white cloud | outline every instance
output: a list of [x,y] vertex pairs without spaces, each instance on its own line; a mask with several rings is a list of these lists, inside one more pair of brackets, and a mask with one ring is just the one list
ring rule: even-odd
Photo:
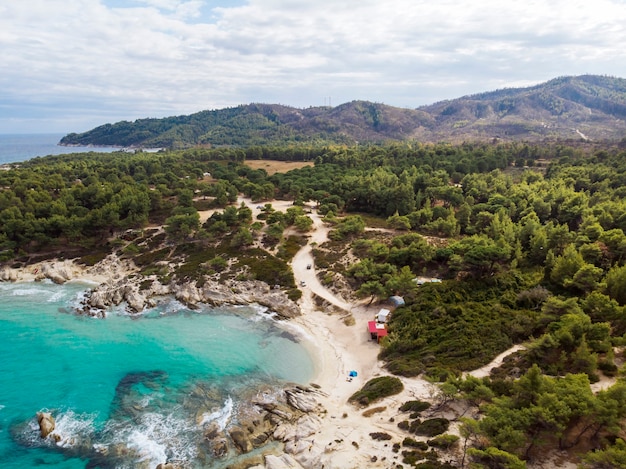
[[[110,120],[178,114],[251,102],[277,102],[298,106],[320,105],[331,95],[333,105],[354,99],[367,99],[394,105],[415,107],[442,99],[519,84],[537,83],[557,76],[593,73],[626,76],[626,27],[626,7],[624,0],[597,0],[593,3],[579,0],[482,1],[366,0],[254,0],[234,2],[205,0],[23,0],[0,5],[0,69],[0,133],[19,129],[14,116],[32,119],[32,127],[49,123],[62,131],[80,131]],[[78,121],[85,115],[84,127],[67,129],[58,126]]]

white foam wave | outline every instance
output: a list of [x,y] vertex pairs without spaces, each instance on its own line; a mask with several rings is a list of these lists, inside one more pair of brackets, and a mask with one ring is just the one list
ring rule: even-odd
[[169,460],[192,461],[197,455],[196,446],[192,434],[197,429],[186,420],[177,417],[172,414],[164,415],[157,413],[145,413],[138,420],[121,422],[109,422],[109,432],[113,440],[109,443],[115,446],[126,445],[135,455],[135,462],[145,464],[149,467],[154,467]]
[[186,305],[177,300],[166,301],[162,306],[162,315],[175,314],[181,311],[181,310],[185,310],[190,309]]
[[47,296],[51,294],[48,290],[35,288],[20,288],[12,290],[12,296]]
[[154,467],[162,463],[167,463],[167,458],[166,447],[164,443],[159,443],[152,438],[149,432],[143,432],[139,430],[133,430],[128,437],[128,447],[136,451],[139,462],[150,462],[150,467]]
[[50,303],[59,301],[59,300],[65,296],[63,291],[59,291],[52,294],[47,300]]
[[220,431],[223,431],[228,423],[232,415],[234,405],[231,397],[229,396],[226,400],[223,407],[212,412],[203,414],[200,424],[202,426],[209,423],[214,422],[218,425]]
[[71,448],[79,445],[93,434],[94,430],[94,422],[96,418],[96,414],[77,414],[70,410],[56,416],[54,434],[58,435],[57,446],[65,448]]

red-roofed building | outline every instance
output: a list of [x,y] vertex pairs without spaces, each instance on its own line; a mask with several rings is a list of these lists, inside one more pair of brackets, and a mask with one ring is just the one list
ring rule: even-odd
[[376,321],[368,321],[368,329],[372,340],[379,342],[381,338],[388,335],[388,332],[384,323],[380,323]]

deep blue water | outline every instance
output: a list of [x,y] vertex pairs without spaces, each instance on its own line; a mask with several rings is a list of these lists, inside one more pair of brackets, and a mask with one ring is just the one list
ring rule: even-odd
[[[0,284],[0,460],[6,468],[25,468],[144,467],[153,469],[157,464],[173,459],[187,461],[190,467],[223,467],[228,459],[217,462],[202,459],[198,446],[208,425],[214,424],[226,429],[233,424],[248,398],[260,389],[275,389],[286,381],[306,384],[313,374],[313,363],[309,354],[294,337],[295,332],[279,327],[267,314],[254,307],[222,308],[205,307],[192,312],[173,300],[167,300],[138,319],[112,310],[104,320],[73,315],[72,307],[87,287],[82,284],[55,285],[47,282]],[[50,410],[56,418],[59,442],[40,438],[35,418],[36,411]]]
[[71,153],[87,152],[91,151],[104,152],[109,152],[117,150],[117,148],[107,147],[69,147],[59,146],[58,143],[64,134],[0,134],[0,164],[26,161],[27,160],[35,157]]

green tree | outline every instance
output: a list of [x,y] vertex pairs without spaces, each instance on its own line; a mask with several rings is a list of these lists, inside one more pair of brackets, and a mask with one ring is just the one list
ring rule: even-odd
[[574,245],[568,245],[564,250],[562,255],[557,257],[555,260],[555,264],[551,271],[550,276],[551,281],[558,285],[565,287],[572,284],[575,274],[586,264]]
[[580,466],[581,469],[607,469],[626,468],[626,442],[623,440],[618,438],[613,445],[608,446],[601,450],[596,450],[586,454]]
[[621,306],[626,305],[626,266],[613,266],[607,274],[605,279],[607,292],[610,298],[616,300]]

